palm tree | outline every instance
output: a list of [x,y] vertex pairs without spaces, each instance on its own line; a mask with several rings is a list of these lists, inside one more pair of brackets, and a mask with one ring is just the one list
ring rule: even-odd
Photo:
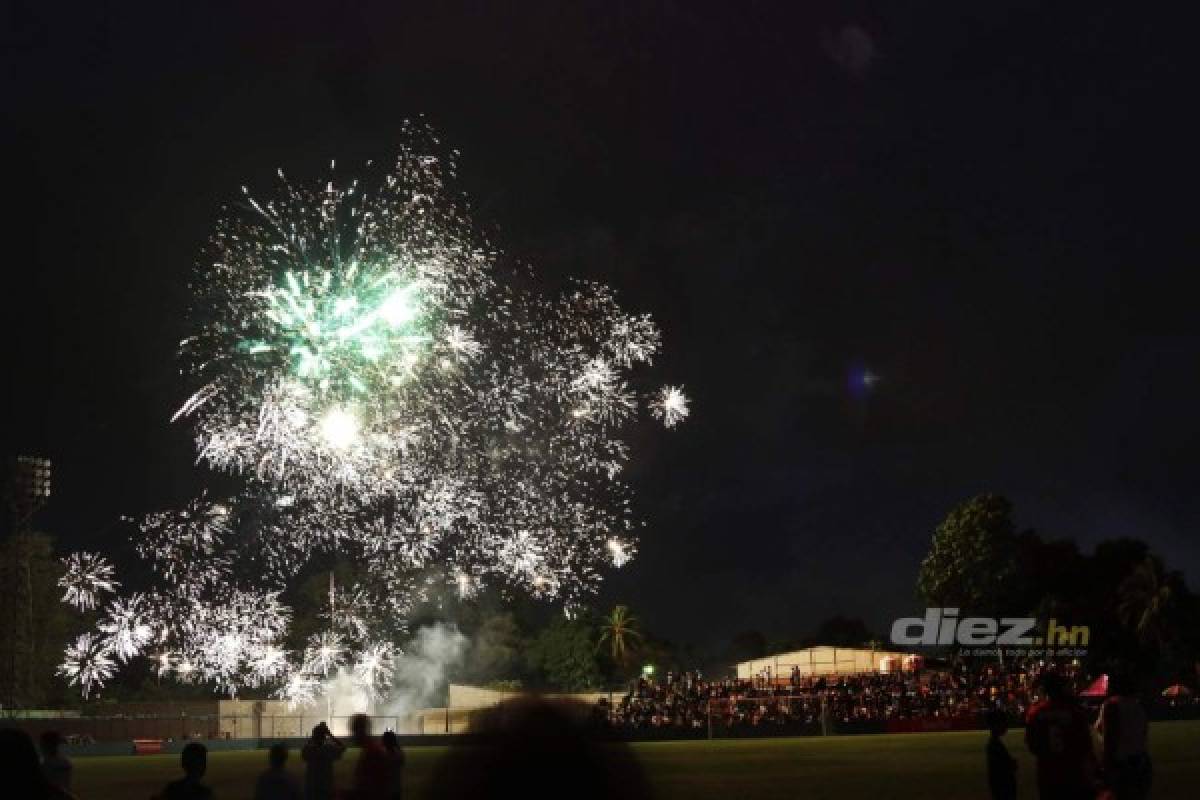
[[1167,631],[1167,612],[1173,598],[1172,590],[1160,562],[1148,555],[1120,585],[1118,613],[1123,624],[1132,629],[1144,644],[1161,646],[1165,642]]
[[629,611],[625,604],[617,604],[609,614],[602,619],[598,647],[607,642],[610,647],[610,653],[614,663],[623,667],[627,664],[632,650],[643,637],[637,626],[637,619]]

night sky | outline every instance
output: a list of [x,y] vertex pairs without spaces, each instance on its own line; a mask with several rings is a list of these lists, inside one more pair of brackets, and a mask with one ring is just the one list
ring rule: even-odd
[[799,636],[832,612],[861,616],[878,628],[916,609],[913,581],[933,528],[954,503],[985,490],[1011,497],[1019,525],[1089,545],[1106,536],[1140,536],[1197,585],[1200,505],[1200,340],[1195,319],[1195,51],[1185,28],[1126,4],[1070,3],[513,2],[247,3],[236,13],[207,4],[48,3],[14,0],[4,17],[5,283],[7,451],[53,457],[56,494],[38,524],[70,547],[113,550],[123,541],[117,518],[180,504],[205,484],[185,428],[168,421],[185,396],[173,351],[184,330],[185,282],[222,203],[246,186],[269,188],[276,166],[299,178],[393,156],[403,120],[423,116],[461,156],[460,185],[499,246],[549,276],[572,275],[610,282],[630,309],[649,312],[664,326],[666,348],[654,374],[688,387],[694,416],[680,429],[639,433],[633,479],[647,524],[640,558],[610,580],[602,601],[629,601],[652,631],[704,645],[748,628]]

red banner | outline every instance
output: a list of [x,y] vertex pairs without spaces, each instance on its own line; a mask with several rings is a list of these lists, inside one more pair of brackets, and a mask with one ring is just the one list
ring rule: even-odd
[[133,739],[134,755],[158,754],[162,752],[163,748],[163,739]]

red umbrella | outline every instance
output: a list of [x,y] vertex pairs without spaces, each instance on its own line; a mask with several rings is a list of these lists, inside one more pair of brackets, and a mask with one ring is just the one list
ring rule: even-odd
[[1190,695],[1192,694],[1192,690],[1181,684],[1176,684],[1166,688],[1162,693],[1162,696],[1167,697],[1176,697]]

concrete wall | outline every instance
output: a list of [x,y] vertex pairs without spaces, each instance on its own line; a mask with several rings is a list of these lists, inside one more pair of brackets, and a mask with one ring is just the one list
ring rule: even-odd
[[[234,739],[254,738],[273,739],[309,736],[313,727],[325,721],[337,736],[348,735],[350,720],[355,712],[351,708],[341,709],[334,707],[332,715],[323,703],[319,702],[313,707],[289,709],[285,700],[220,700],[218,736]],[[421,734],[420,725],[413,715],[392,715],[370,714],[373,731],[379,733],[389,729],[400,734]]]
[[880,667],[884,659],[890,657],[897,659],[897,665],[902,665],[908,653],[892,651],[821,646],[766,657],[737,664],[737,678],[747,680],[752,679],[764,674],[769,668],[772,679],[788,680],[795,665],[802,676],[849,675],[880,671]]
[[593,706],[601,698],[608,698],[610,693],[603,691],[592,691],[573,693],[536,694],[528,691],[519,691],[497,690],[467,685],[449,684],[449,705],[451,709],[475,709],[492,707],[506,701],[537,696],[543,699],[555,701],[575,701],[587,706]]

